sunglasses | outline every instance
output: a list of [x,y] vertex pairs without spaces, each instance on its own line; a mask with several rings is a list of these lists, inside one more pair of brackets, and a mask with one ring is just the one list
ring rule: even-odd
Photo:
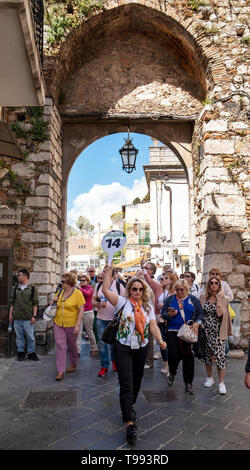
[[94,270],[90,270],[87,272],[92,273],[94,272]]
[[218,276],[221,275],[217,272],[211,272],[210,275],[214,276]]
[[216,285],[219,285],[219,282],[215,281],[213,281],[209,283],[211,284],[209,285],[214,285],[212,284]]
[[81,279],[80,282],[87,282],[87,280],[85,279]]
[[191,278],[191,275],[185,275],[184,273],[184,277]]
[[65,280],[61,280],[61,282],[62,284],[66,282]]
[[163,281],[164,279],[165,278],[160,278],[159,281]]
[[143,292],[144,290],[144,288],[143,287],[139,288],[135,287],[133,287],[130,289],[134,292],[138,291],[139,292]]

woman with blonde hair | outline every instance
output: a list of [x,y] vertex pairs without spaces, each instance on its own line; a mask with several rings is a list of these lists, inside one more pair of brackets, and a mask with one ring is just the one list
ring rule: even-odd
[[[166,341],[166,323],[161,314],[161,310],[165,301],[169,295],[173,295],[175,291],[174,286],[179,277],[176,274],[168,272],[169,273],[164,273],[159,277],[159,282],[155,280],[150,277],[146,270],[143,269],[143,261],[141,265],[142,266],[144,277],[146,281],[151,288],[154,293],[155,299],[155,310],[156,320],[162,336],[162,340]],[[162,364],[161,373],[165,374],[169,377],[168,356],[168,350],[167,348],[164,350],[161,349]]]
[[164,319],[167,320],[167,332],[168,358],[170,374],[168,379],[168,383],[170,386],[173,384],[180,360],[182,361],[183,367],[183,378],[185,385],[185,389],[186,393],[193,394],[192,386],[194,375],[194,356],[193,356],[191,344],[180,339],[177,335],[180,328],[185,322],[193,321],[193,327],[196,332],[203,319],[202,307],[200,301],[194,296],[189,293],[189,287],[187,281],[182,278],[175,283],[175,294],[168,297],[163,306],[161,313]]
[[115,343],[115,358],[120,386],[120,402],[123,419],[126,425],[127,436],[127,440],[130,444],[137,439],[135,422],[136,414],[133,408],[137,398],[144,372],[144,368],[148,351],[148,341],[149,325],[152,334],[162,349],[166,349],[166,344],[162,339],[161,334],[156,322],[153,306],[150,301],[147,285],[144,280],[137,278],[130,279],[127,284],[124,296],[117,295],[109,290],[110,281],[112,277],[112,267],[106,266],[104,270],[103,293],[112,305],[116,308],[116,312],[120,312],[120,321]]
[[76,369],[78,357],[76,343],[78,334],[80,329],[85,301],[83,295],[80,290],[76,288],[77,279],[76,275],[70,272],[62,274],[62,278],[61,282],[62,286],[62,290],[57,292],[51,303],[57,302],[57,311],[54,320],[54,333],[56,348],[56,361],[58,373],[55,380],[62,380],[66,368],[67,350],[68,352],[70,365],[66,372],[72,372]]
[[210,388],[214,383],[212,368],[213,363],[216,363],[219,379],[219,394],[226,394],[226,388],[224,382],[226,367],[225,343],[229,335],[232,335],[232,328],[229,310],[228,306],[229,306],[228,300],[222,290],[221,282],[219,278],[214,276],[209,279],[206,286],[205,294],[201,294],[200,301],[203,307],[205,328],[207,339],[207,345],[205,359],[204,359],[207,375],[204,385],[205,387]]

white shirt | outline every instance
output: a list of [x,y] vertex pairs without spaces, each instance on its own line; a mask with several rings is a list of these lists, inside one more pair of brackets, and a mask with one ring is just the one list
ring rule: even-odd
[[154,310],[151,304],[149,308],[149,312],[147,312],[141,307],[144,314],[146,318],[146,321],[144,333],[144,342],[141,341],[141,337],[137,331],[136,331],[134,319],[134,310],[132,305],[130,301],[124,297],[118,295],[118,302],[116,306],[116,313],[124,306],[121,317],[120,321],[117,335],[116,339],[122,344],[131,347],[131,336],[137,336],[139,341],[139,346],[142,347],[146,346],[148,344],[149,324],[150,321],[155,319],[155,315]]

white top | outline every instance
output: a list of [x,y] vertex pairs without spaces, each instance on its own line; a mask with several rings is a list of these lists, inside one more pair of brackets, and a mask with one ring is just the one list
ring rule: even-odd
[[144,342],[141,341],[141,335],[137,332],[135,328],[134,315],[134,310],[132,305],[130,301],[124,297],[118,295],[118,302],[116,306],[116,313],[124,306],[121,317],[120,321],[117,335],[116,339],[122,344],[131,347],[131,337],[133,344],[133,349],[135,344],[137,341],[138,347],[143,347],[148,344],[149,324],[150,321],[155,319],[155,315],[154,310],[152,305],[151,305],[148,313],[141,307],[146,319],[144,334]]

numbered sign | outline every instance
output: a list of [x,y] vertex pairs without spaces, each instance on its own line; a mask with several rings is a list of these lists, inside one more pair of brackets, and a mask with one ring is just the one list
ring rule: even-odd
[[119,251],[123,248],[126,242],[126,238],[125,234],[121,231],[116,230],[112,230],[103,237],[101,245],[104,252],[105,251],[108,255],[108,263],[109,267],[111,265],[114,254]]

